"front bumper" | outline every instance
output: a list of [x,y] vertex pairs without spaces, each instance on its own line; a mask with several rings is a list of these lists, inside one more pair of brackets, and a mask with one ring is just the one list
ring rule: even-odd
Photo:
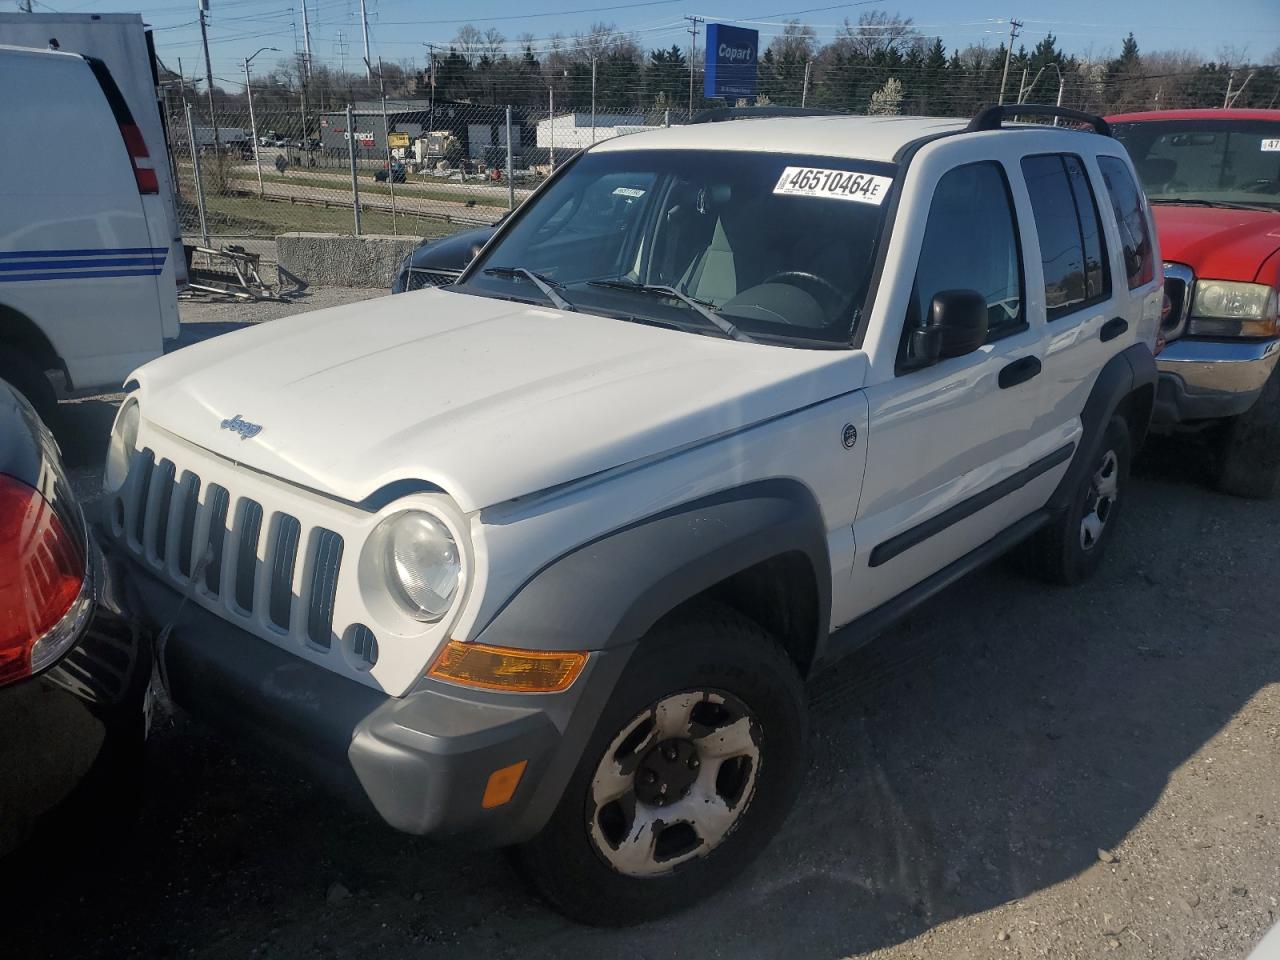
[[[132,578],[141,608],[155,625],[175,624],[157,652],[170,695],[176,704],[276,755],[287,757],[364,809],[372,809],[391,826],[409,833],[461,838],[473,846],[497,846],[520,842],[536,834],[553,812],[630,650],[593,653],[574,686],[560,694],[524,695],[476,691],[425,678],[408,696],[393,698],[295,656],[244,631],[191,602],[183,606],[180,593],[131,562]],[[487,810],[480,804],[491,772],[525,759],[528,765],[509,803]]]
[[1238,416],[1252,407],[1280,357],[1280,339],[1239,340],[1180,339],[1168,345],[1158,358],[1160,376],[1153,416],[1153,427],[1169,429],[1176,424]]

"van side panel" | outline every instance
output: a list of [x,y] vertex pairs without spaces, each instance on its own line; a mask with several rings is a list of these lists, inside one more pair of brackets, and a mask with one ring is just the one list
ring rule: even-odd
[[102,90],[87,63],[79,55],[0,49],[0,89],[5,91],[6,127],[13,135],[0,155],[0,303],[30,319],[46,334],[76,388],[118,385],[132,369],[162,353],[162,327],[157,300],[157,279],[165,271],[169,245],[152,238],[122,134]]

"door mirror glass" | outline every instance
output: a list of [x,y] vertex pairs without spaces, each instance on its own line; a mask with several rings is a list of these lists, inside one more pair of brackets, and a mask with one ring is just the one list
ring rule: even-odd
[[988,331],[988,309],[986,298],[975,290],[961,289],[939,291],[933,298],[924,327],[913,332],[911,348],[912,359],[921,365],[971,353],[986,342]]

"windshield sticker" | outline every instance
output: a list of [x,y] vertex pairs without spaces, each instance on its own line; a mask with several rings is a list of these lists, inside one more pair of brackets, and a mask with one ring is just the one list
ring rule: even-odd
[[893,178],[862,173],[828,169],[788,166],[782,173],[773,191],[773,194],[830,198],[878,205],[882,204]]
[[636,188],[626,187],[619,187],[614,189],[613,194],[616,195],[631,198],[640,198],[645,194],[645,190]]
[[1261,150],[1265,152],[1280,152],[1280,138],[1273,138],[1271,139],[1263,139],[1261,142]]

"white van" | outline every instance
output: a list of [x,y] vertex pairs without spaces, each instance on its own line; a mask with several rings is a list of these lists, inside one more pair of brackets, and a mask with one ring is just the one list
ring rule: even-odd
[[20,388],[46,420],[55,410],[56,397],[48,372],[61,371],[70,389],[119,385],[133,368],[163,353],[163,340],[178,336],[177,284],[166,215],[155,164],[164,162],[149,149],[116,82],[102,60],[75,54],[0,44],[0,90],[5,91],[0,112],[11,135],[0,157],[0,377]]

